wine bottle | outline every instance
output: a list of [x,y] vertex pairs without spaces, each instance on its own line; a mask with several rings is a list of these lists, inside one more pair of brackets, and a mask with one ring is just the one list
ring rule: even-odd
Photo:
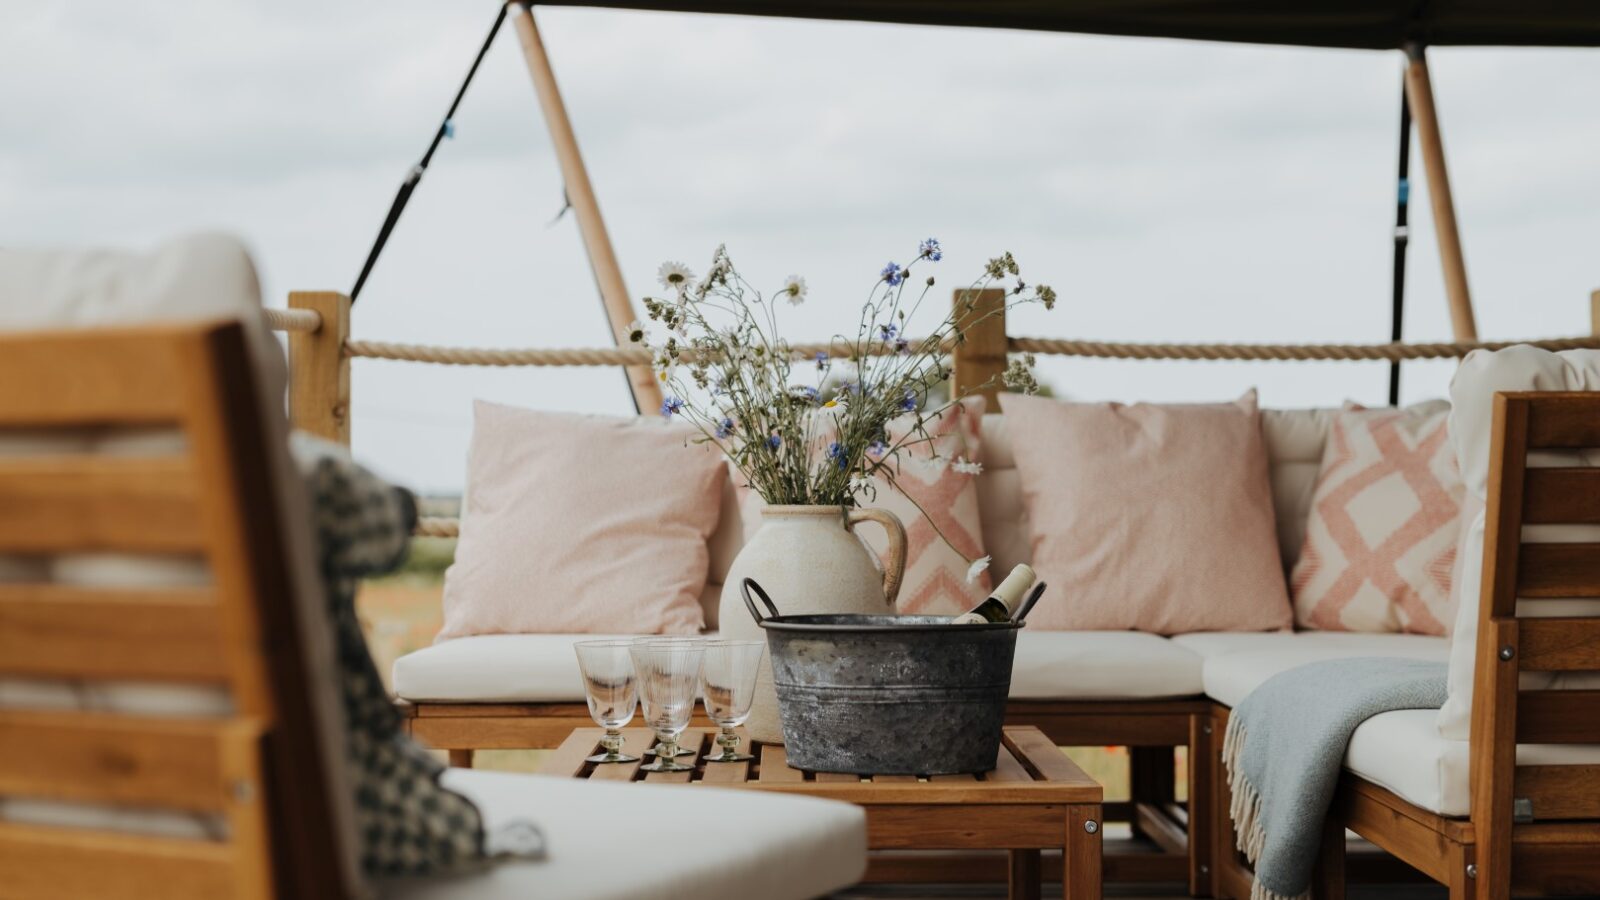
[[967,613],[954,617],[949,624],[970,624],[1000,623],[1010,621],[1027,592],[1036,580],[1036,573],[1027,564],[1018,564],[994,590],[991,595]]

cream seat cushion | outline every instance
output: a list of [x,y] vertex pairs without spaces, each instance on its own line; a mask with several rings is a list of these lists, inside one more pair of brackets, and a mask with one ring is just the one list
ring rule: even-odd
[[[1019,635],[1010,696],[1019,699],[1128,699],[1191,696],[1201,693],[1201,656],[1164,638],[1132,632],[1024,632]],[[427,647],[397,659],[393,668],[393,689],[400,698],[417,702],[582,702],[584,698],[573,643],[626,635],[527,634],[465,637]]]
[[[1445,816],[1466,817],[1470,810],[1469,743],[1448,739],[1438,734],[1436,710],[1400,710],[1381,714],[1364,722],[1353,734],[1345,756],[1345,768],[1425,809]],[[1600,763],[1600,745],[1536,745],[1525,744],[1517,746],[1518,765],[1563,765]]]
[[1269,677],[1310,662],[1377,656],[1399,657],[1446,662],[1449,654],[1449,644],[1446,638],[1419,635],[1350,633],[1346,632],[1287,632],[1268,634],[1216,634],[1179,636],[1173,642],[1187,648],[1205,648],[1202,675],[1204,694],[1232,708]]
[[865,814],[854,805],[797,796],[675,785],[623,784],[452,768],[441,781],[479,804],[489,833],[516,820],[529,820],[541,828],[549,845],[546,861],[506,862],[470,876],[380,884],[380,895],[391,900],[523,900],[535,897],[568,900],[749,900],[804,900],[825,895],[859,881],[866,868]]

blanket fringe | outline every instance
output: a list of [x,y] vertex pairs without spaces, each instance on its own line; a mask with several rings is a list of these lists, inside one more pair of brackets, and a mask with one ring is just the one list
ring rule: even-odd
[[[1235,777],[1247,735],[1241,716],[1231,716],[1225,732],[1222,753],[1222,759],[1231,795],[1230,816],[1234,826],[1237,848],[1253,866],[1256,862],[1266,840],[1261,820],[1261,799],[1255,788],[1242,775]],[[1298,895],[1280,894],[1265,887],[1260,880],[1252,877],[1251,900],[1310,900],[1310,888]]]

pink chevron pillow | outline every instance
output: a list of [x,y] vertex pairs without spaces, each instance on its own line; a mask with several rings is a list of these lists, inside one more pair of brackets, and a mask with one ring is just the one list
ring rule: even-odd
[[[970,465],[955,466],[956,461],[978,464],[978,432],[984,409],[983,397],[966,398],[937,420],[924,424],[932,442],[901,453],[895,487],[879,477],[875,497],[857,498],[863,506],[887,509],[901,519],[907,530],[907,561],[896,609],[902,614],[951,615],[968,610],[989,592],[992,582],[986,570],[968,582],[968,560],[984,557],[975,474]],[[747,540],[760,525],[761,498],[736,476]],[[887,538],[871,524],[860,527],[859,534],[880,558],[887,554]],[[890,423],[891,437],[900,438],[909,427],[909,423]],[[948,544],[936,533],[935,525],[950,539]]]
[[1335,631],[1416,633],[1443,636],[1454,617],[1450,586],[1459,533],[1464,486],[1447,430],[1448,403],[1438,400],[1402,409],[1365,409],[1351,404],[1335,416],[1313,496],[1305,543],[1290,577],[1297,625],[1304,628]]

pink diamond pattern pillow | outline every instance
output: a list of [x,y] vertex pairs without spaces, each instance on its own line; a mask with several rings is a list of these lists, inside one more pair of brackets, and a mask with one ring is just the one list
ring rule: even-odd
[[[977,462],[978,432],[983,412],[983,398],[967,398],[935,421],[924,424],[933,442],[901,452],[895,488],[880,476],[875,497],[858,497],[860,505],[887,509],[901,519],[907,530],[907,556],[905,572],[896,607],[901,614],[952,615],[968,610],[989,592],[992,582],[986,570],[969,583],[966,578],[970,560],[984,556],[975,474],[952,465],[957,461]],[[761,498],[736,475],[748,539],[760,525]],[[887,539],[875,525],[862,524],[857,532],[881,558],[887,554]],[[891,437],[900,438],[910,425],[890,423]],[[948,544],[938,535],[934,525],[950,539]]]
[[1310,629],[1362,632],[1402,632],[1444,636],[1453,617],[1450,596],[1451,573],[1456,554],[1464,487],[1447,431],[1448,404],[1441,401],[1400,409],[1365,409],[1351,405],[1335,416],[1312,500],[1312,510],[1303,549],[1290,577],[1297,625]]

